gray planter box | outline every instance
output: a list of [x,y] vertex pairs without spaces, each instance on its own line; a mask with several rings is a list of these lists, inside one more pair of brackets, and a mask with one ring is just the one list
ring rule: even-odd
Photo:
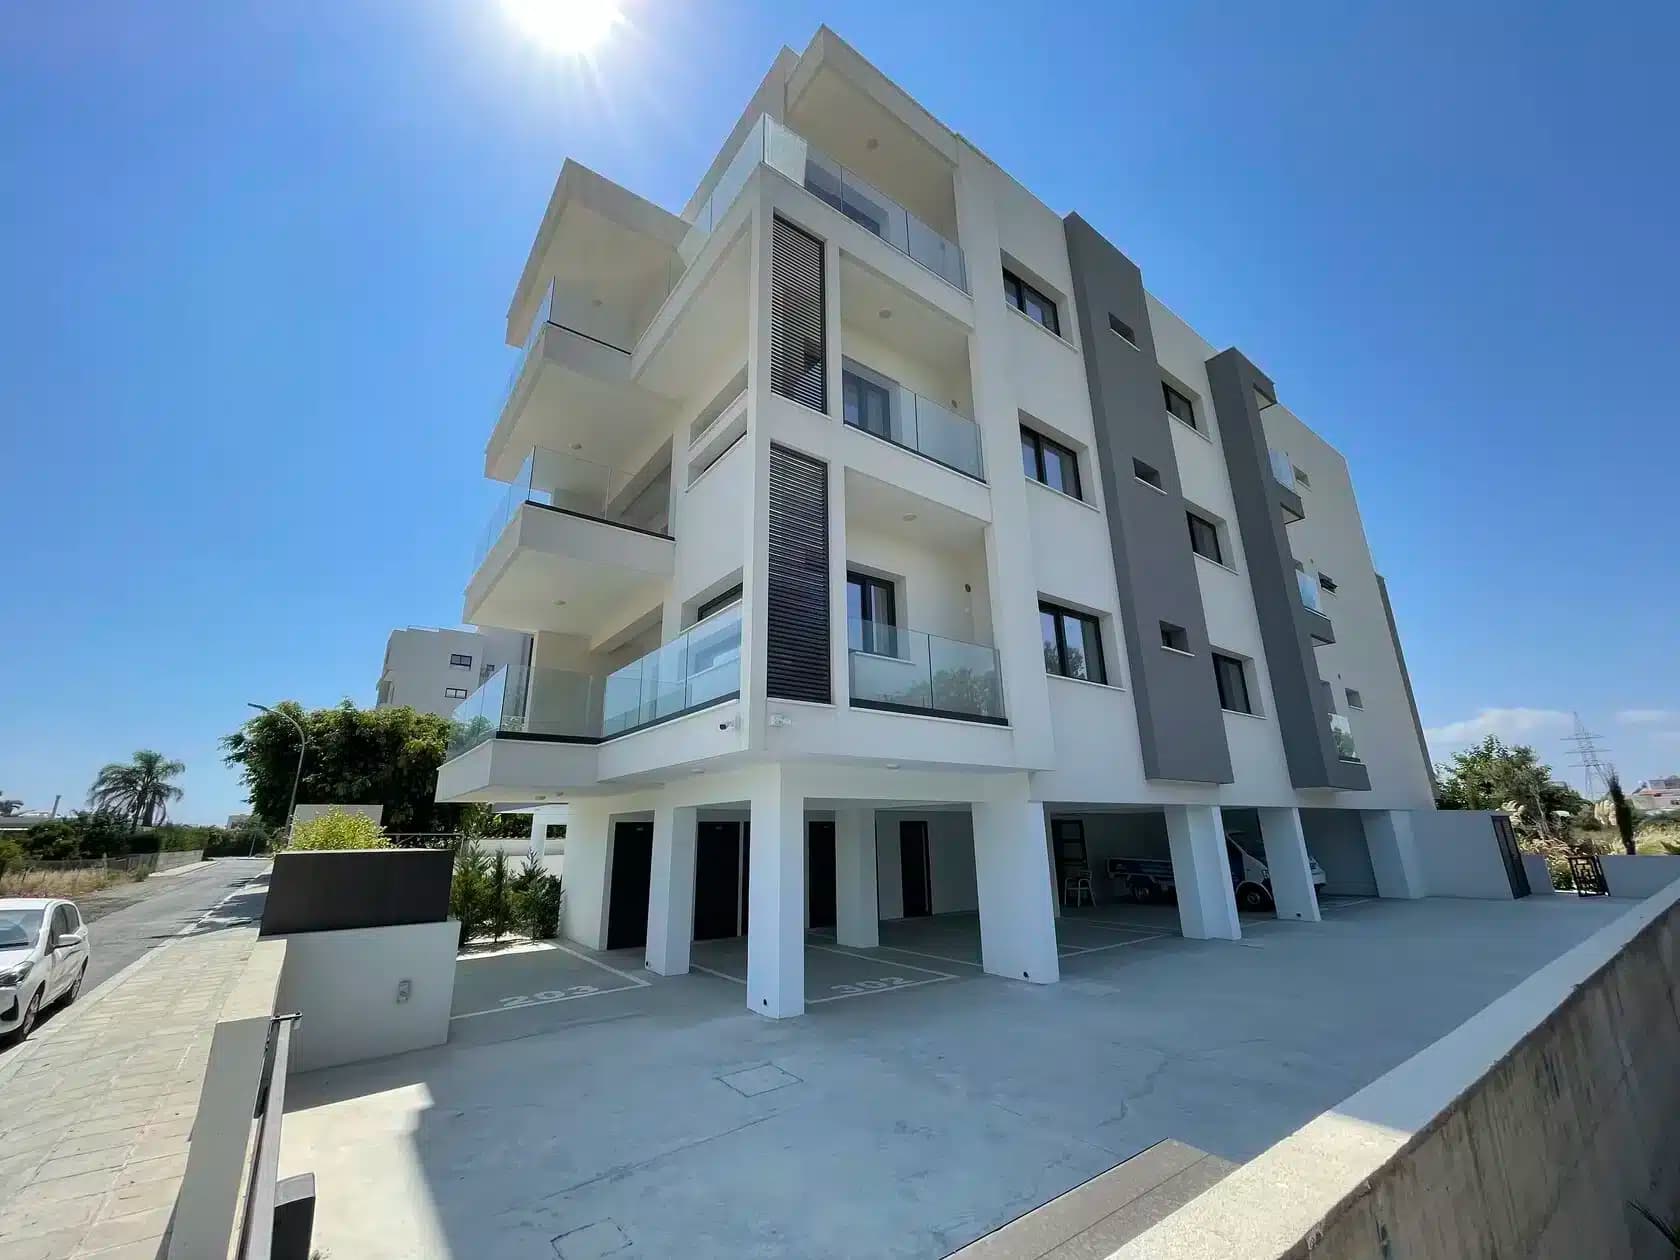
[[448,916],[453,854],[447,850],[389,849],[352,851],[282,852],[276,856],[262,918],[261,936],[443,922]]

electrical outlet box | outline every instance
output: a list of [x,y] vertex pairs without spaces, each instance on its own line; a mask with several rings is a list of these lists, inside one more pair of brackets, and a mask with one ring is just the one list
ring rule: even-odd
[[396,1004],[406,1003],[412,995],[412,980],[406,978],[399,980],[396,991]]

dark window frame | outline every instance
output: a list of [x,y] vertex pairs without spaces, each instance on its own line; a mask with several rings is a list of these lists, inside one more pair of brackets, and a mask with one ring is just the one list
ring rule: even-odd
[[[1217,690],[1222,710],[1254,715],[1252,692],[1249,685],[1247,662],[1239,657],[1215,650],[1211,653]],[[1235,681],[1240,687],[1240,696],[1228,696],[1228,685],[1231,680],[1226,676],[1230,670],[1234,670]],[[1231,701],[1241,700],[1240,707]]]
[[[1192,549],[1195,554],[1223,566],[1227,563],[1223,555],[1223,546],[1220,534],[1220,527],[1217,522],[1193,510],[1187,510],[1186,515]],[[1198,526],[1203,528],[1211,541],[1211,554],[1198,546]]]
[[1351,709],[1357,709],[1363,711],[1364,707],[1362,693],[1358,690],[1354,688],[1344,688],[1346,695],[1348,707]]
[[1188,632],[1186,628],[1170,622],[1162,621],[1159,623],[1161,647],[1166,650],[1188,655],[1194,655],[1189,646]]
[[[1169,382],[1163,380],[1162,384],[1164,403],[1168,413],[1197,432],[1201,432],[1196,413],[1194,400]],[[1174,403],[1175,399],[1183,405],[1184,413],[1175,408]]]
[[1138,343],[1135,332],[1129,324],[1122,320],[1111,311],[1108,316],[1110,330],[1120,337],[1134,349],[1141,349]]
[[[1040,600],[1038,606],[1041,617],[1048,616],[1053,621],[1055,661],[1046,656],[1045,665],[1047,674],[1103,685],[1108,685],[1100,618],[1050,601]],[[1078,623],[1081,630],[1080,638],[1085,650],[1083,676],[1069,671],[1067,623],[1071,621]]]
[[1133,478],[1155,490],[1165,493],[1165,486],[1158,469],[1148,463],[1133,457]]
[[467,698],[470,693],[468,689],[457,687],[445,687],[444,694],[446,699],[463,700]]
[[[1023,469],[1031,479],[1044,486],[1084,502],[1083,483],[1078,454],[1075,450],[1023,424],[1020,428],[1024,455],[1030,448],[1034,465],[1032,470]],[[1054,486],[1049,479],[1046,450],[1051,451],[1063,458],[1059,462],[1065,473],[1071,471],[1073,484],[1071,489]]]
[[703,602],[695,609],[695,624],[699,623],[715,613],[742,600],[743,584],[738,582],[731,587]]
[[[1060,337],[1059,311],[1057,302],[1005,266],[1002,270],[1006,301],[1015,309],[1056,336]],[[1041,318],[1028,309],[1030,304],[1036,304],[1049,319]]]
[[1339,587],[1337,582],[1327,574],[1320,572],[1318,575],[1319,586],[1325,591],[1332,594],[1338,593]]
[[850,618],[850,587],[859,588],[860,640],[852,649],[874,655],[899,658],[896,588],[892,581],[870,573],[848,570],[846,577],[848,589],[848,618]]
[[449,666],[452,668],[460,668],[471,669],[473,664],[473,659],[470,654],[450,653]]

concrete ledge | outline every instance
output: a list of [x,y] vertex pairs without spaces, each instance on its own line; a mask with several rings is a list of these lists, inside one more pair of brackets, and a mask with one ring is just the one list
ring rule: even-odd
[[1641,899],[1654,895],[1680,879],[1680,855],[1640,855],[1612,854],[1599,857],[1609,893],[1612,897]]
[[1680,1007],[1680,889],[1670,885],[1510,991],[1463,1025],[1233,1173],[1220,1184],[1115,1253],[1116,1260],[1290,1260],[1310,1254],[1317,1260],[1389,1255],[1428,1260],[1487,1255],[1632,1257],[1646,1254],[1645,1224],[1631,1217],[1623,1202],[1635,1198],[1667,1213],[1680,1198],[1680,1135],[1671,1122],[1680,1111]]

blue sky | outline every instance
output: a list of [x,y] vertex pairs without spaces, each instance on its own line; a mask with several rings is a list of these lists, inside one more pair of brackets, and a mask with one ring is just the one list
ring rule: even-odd
[[1147,286],[1218,345],[1240,345],[1350,461],[1373,550],[1390,583],[1422,711],[1438,752],[1489,727],[1536,743],[1561,769],[1570,710],[1581,710],[1629,779],[1680,769],[1680,556],[1675,529],[1680,203],[1670,59],[1680,26],[1676,5],[1479,4],[1233,6],[1227,3],[1006,5],[635,0],[592,67],[536,48],[491,0],[366,0],[353,4],[88,0],[13,7],[0,48],[0,442],[6,650],[0,673],[0,789],[33,805],[80,801],[98,765],[149,745],[189,763],[180,818],[217,822],[243,800],[215,745],[254,701],[371,702],[387,631],[399,624],[454,624],[490,493],[477,471],[512,351],[500,343],[507,302],[561,161],[569,155],[672,209],[681,208],[781,43],[801,48],[823,20],[1059,212],[1077,209],[1142,265]]

